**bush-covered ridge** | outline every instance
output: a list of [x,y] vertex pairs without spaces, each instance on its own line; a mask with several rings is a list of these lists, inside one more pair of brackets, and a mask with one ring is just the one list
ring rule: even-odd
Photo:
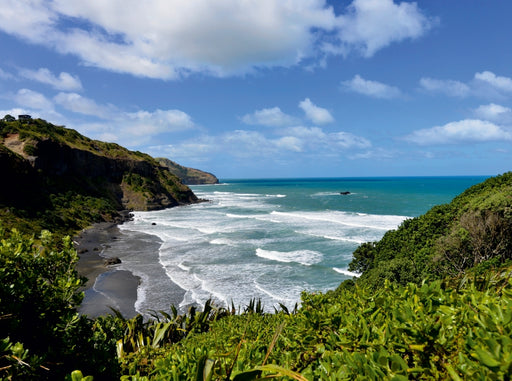
[[71,234],[95,222],[116,220],[119,210],[153,210],[199,201],[190,189],[149,155],[130,151],[116,144],[96,141],[85,137],[73,130],[57,126],[40,119],[35,119],[28,123],[0,121],[0,171],[3,185],[0,189],[0,220],[4,226],[16,226],[25,231],[38,231],[44,229]]
[[404,285],[410,282],[419,283],[426,279],[441,279],[447,276],[456,276],[476,267],[482,271],[493,266],[499,266],[512,259],[512,171],[489,179],[472,187],[453,199],[451,203],[434,207],[422,216],[404,221],[397,230],[387,232],[380,241],[361,245],[354,253],[354,258],[349,266],[349,270],[363,273],[357,283],[378,287],[382,285],[386,279]]

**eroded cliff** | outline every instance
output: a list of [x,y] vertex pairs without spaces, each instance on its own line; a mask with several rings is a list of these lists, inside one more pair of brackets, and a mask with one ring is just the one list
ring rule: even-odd
[[138,152],[130,151],[116,144],[97,141],[87,138],[73,130],[53,125],[43,120],[37,119],[28,124],[17,121],[0,123],[0,168],[2,175],[2,187],[0,187],[0,218],[5,219],[17,214],[29,215],[39,220],[44,227],[54,222],[65,224],[77,215],[83,216],[84,223],[89,220],[98,221],[116,219],[119,210],[155,210],[185,204],[193,203],[199,201],[193,192],[165,167],[148,155]]

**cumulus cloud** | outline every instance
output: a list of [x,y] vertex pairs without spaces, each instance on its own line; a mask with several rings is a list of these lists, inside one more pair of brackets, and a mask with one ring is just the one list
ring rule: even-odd
[[307,118],[316,124],[325,124],[330,123],[334,121],[333,117],[328,110],[317,106],[311,102],[310,98],[306,98],[306,99],[300,102],[299,106],[304,112]]
[[283,113],[279,107],[275,107],[271,108],[267,108],[255,111],[254,113],[245,115],[240,119],[245,123],[251,125],[259,125],[273,127],[277,127],[288,126],[292,124],[296,123],[296,119],[289,115]]
[[215,136],[203,136],[176,144],[163,146],[154,146],[150,147],[151,152],[158,156],[162,155],[179,159],[193,160],[199,162],[204,161],[214,153],[237,158],[262,158],[271,157],[275,160],[283,159],[296,160],[300,157],[319,157],[328,155],[333,157],[345,155],[350,157],[362,149],[367,149],[371,146],[371,142],[364,138],[347,132],[326,132],[317,127],[291,127],[278,131],[280,136],[274,134],[268,135],[267,130],[257,131],[239,130],[231,131]]
[[28,89],[20,89],[14,96],[14,101],[19,105],[23,107],[36,109],[41,110],[49,110],[53,109],[53,103],[42,94],[38,92]]
[[405,137],[407,141],[421,145],[440,144],[449,144],[493,141],[512,140],[512,133],[509,131],[491,122],[477,119],[467,119],[462,121],[452,122],[442,126],[437,126],[432,128],[417,130]]
[[[328,55],[346,54],[356,51],[367,57],[393,43],[420,37],[432,27],[434,21],[426,16],[415,3],[402,2],[397,4],[392,0],[355,0],[340,15],[324,0],[262,0],[256,1],[220,0],[213,1],[195,0],[149,0],[142,2],[135,0],[120,2],[116,0],[93,1],[41,0],[30,1],[4,0],[0,12],[0,30],[28,41],[49,47],[61,53],[75,55],[87,64],[114,71],[152,78],[173,79],[199,72],[220,76],[241,74],[260,68],[293,66],[306,59],[314,59]],[[77,90],[68,88],[60,90]]]
[[158,135],[166,133],[173,133],[188,130],[196,127],[190,115],[180,110],[162,110],[158,109],[154,111],[141,110],[136,112],[127,112],[115,110],[111,113],[106,107],[105,120],[98,122],[88,122],[71,126],[89,136],[97,139],[115,142],[128,147],[140,146],[146,144],[150,144]]
[[61,106],[67,110],[74,112],[79,113],[86,115],[95,116],[102,118],[107,118],[112,117],[112,113],[116,110],[114,108],[97,104],[94,100],[84,97],[79,94],[75,93],[67,93],[61,92],[54,97],[54,101]]
[[497,98],[501,99],[512,94],[512,78],[497,75],[490,71],[476,72],[473,79],[465,83],[460,81],[437,79],[425,77],[420,79],[420,88],[426,91],[441,93],[449,96],[460,97],[474,96],[482,98]]
[[398,88],[375,81],[363,79],[360,75],[355,75],[352,80],[342,81],[341,84],[345,90],[354,92],[371,97],[385,99],[399,98],[402,94]]
[[427,91],[434,92],[442,93],[446,95],[458,97],[465,97],[469,95],[471,91],[471,87],[466,84],[458,81],[452,80],[442,80],[430,78],[420,78],[420,84],[421,88]]
[[512,110],[508,107],[492,103],[480,106],[475,110],[475,114],[480,118],[494,121],[501,121],[505,119],[509,120],[512,115]]
[[[340,47],[348,49],[354,47],[362,52],[364,56],[369,57],[379,50],[395,42],[417,38],[426,33],[437,21],[427,18],[418,7],[416,3],[402,2],[396,5],[393,0],[354,0],[348,7],[347,15],[341,15],[338,19],[340,28],[339,33]],[[331,50],[336,48],[330,45]]]
[[485,71],[480,73],[476,73],[474,77],[476,81],[480,81],[490,86],[499,91],[510,93],[512,92],[512,79],[507,77],[499,76],[495,75],[493,72]]
[[151,135],[169,132],[174,132],[186,130],[192,128],[194,124],[190,115],[180,110],[162,110],[158,109],[152,112],[146,111],[140,111],[133,113],[126,113],[120,116],[123,122],[127,124],[127,128],[125,130],[133,135],[138,136]]
[[49,69],[45,68],[41,68],[37,70],[23,69],[19,71],[20,75],[28,79],[34,80],[42,83],[47,84],[58,90],[69,91],[76,91],[82,89],[82,85],[80,79],[77,77],[65,72],[61,72],[58,76],[54,75]]

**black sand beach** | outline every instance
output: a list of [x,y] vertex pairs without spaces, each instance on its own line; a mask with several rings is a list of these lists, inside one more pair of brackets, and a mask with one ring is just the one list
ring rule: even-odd
[[[112,313],[111,307],[117,309],[127,318],[134,317],[137,313],[134,307],[137,298],[137,289],[140,279],[129,272],[116,269],[116,266],[106,266],[108,255],[105,251],[109,246],[121,233],[115,223],[98,223],[83,231],[75,240],[80,259],[76,267],[79,274],[87,278],[86,287],[84,291],[85,296],[79,311],[83,314],[93,317]],[[101,288],[96,287],[101,284]]]
[[[76,246],[80,259],[77,265],[77,272],[88,279],[84,292],[85,296],[81,306],[79,312],[90,317],[95,317],[113,313],[111,308],[118,310],[126,319],[134,316],[139,312],[134,308],[138,298],[142,297],[140,287],[145,286],[145,290],[151,291],[151,286],[164,287],[171,291],[171,299],[161,301],[160,305],[150,306],[155,310],[168,310],[171,304],[178,306],[186,292],[173,283],[166,277],[157,277],[169,280],[164,284],[152,285],[151,273],[165,272],[158,260],[158,253],[161,243],[157,237],[141,233],[131,234],[123,233],[115,223],[98,223],[83,231],[75,238]],[[114,265],[106,265],[106,260],[110,258],[119,258],[123,263]],[[144,263],[143,269],[137,270],[139,261]],[[130,271],[125,268],[127,263]]]

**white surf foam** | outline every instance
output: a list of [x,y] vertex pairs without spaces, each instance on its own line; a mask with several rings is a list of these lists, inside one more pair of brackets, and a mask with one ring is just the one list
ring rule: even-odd
[[265,250],[257,247],[256,251],[256,255],[260,257],[281,262],[288,262],[286,263],[294,262],[302,264],[308,266],[318,263],[322,260],[323,256],[321,253],[315,251],[309,250],[300,250],[288,252],[274,251]]
[[359,277],[361,274],[354,272],[349,271],[346,269],[342,269],[334,267],[333,266],[333,270],[341,274],[353,277]]
[[336,211],[308,212],[281,212],[273,210],[270,214],[275,217],[279,217],[284,222],[289,221],[289,222],[305,220],[323,222],[328,222],[343,225],[361,228],[367,228],[383,230],[389,230],[395,228],[404,220],[409,217],[402,216],[382,215],[377,215],[357,213],[351,213]]

